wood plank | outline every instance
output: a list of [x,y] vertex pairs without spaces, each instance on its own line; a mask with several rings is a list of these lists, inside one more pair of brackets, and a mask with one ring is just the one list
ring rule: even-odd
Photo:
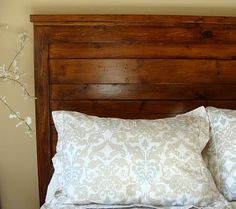
[[99,100],[93,101],[95,100],[79,100],[75,101],[51,101],[50,106],[51,111],[63,110],[83,112],[89,114],[88,112],[92,110],[96,116],[96,112],[100,112],[104,117],[108,113],[113,118],[112,113],[121,112],[125,117],[127,113],[134,114],[139,113],[144,115],[149,112],[155,114],[177,114],[189,111],[200,106],[212,106],[220,108],[236,109],[236,100],[230,101],[226,100],[214,101],[210,100],[188,101],[160,101],[156,100],[152,101],[148,101],[136,100],[132,101],[122,100],[113,101]]
[[103,58],[150,58],[172,58],[205,59],[236,59],[236,45],[220,44],[163,44],[156,42],[138,42],[134,43],[126,42],[105,42],[101,43],[92,42],[88,43],[51,43],[49,48],[49,52],[50,58]]
[[236,85],[208,85],[180,84],[89,84],[67,85],[60,85],[54,84],[50,86],[50,91],[51,93],[50,98],[53,100],[70,100],[89,99],[94,100],[98,99],[115,100],[124,100],[122,99],[131,100],[153,100],[157,99],[162,100],[187,100],[198,99],[211,100],[236,99]]
[[130,25],[113,25],[115,26],[98,25],[94,26],[90,25],[84,25],[76,27],[52,27],[49,36],[51,41],[58,42],[66,42],[68,39],[71,42],[89,42],[92,40],[93,42],[116,41],[127,41],[132,42],[136,41],[142,42],[147,41],[151,42],[168,43],[201,43],[225,43],[236,43],[236,28],[222,27],[223,26],[213,25],[201,26],[197,25],[182,27],[172,27],[157,25],[137,25],[134,24]]
[[31,15],[30,20],[36,24],[41,22],[45,25],[51,24],[54,22],[59,25],[61,23],[68,24],[75,21],[78,25],[81,22],[92,22],[97,23],[101,22],[128,23],[151,23],[160,24],[164,23],[166,25],[170,24],[175,25],[183,23],[188,24],[208,24],[227,25],[231,25],[236,24],[236,18],[234,17],[207,16],[193,16],[187,15],[183,16],[177,15],[118,15],[107,15],[101,14],[97,15],[85,14],[76,15],[70,14],[65,15]]
[[34,46],[35,44],[34,51],[34,55],[35,64],[34,62],[35,72],[35,95],[37,99],[35,100],[36,114],[36,124],[37,146],[37,150],[38,172],[39,190],[40,206],[45,202],[45,198],[49,181],[50,181],[52,173],[51,156],[50,126],[49,103],[49,92],[48,61],[47,63],[48,57],[48,42],[46,34],[47,30],[44,28],[35,26],[34,31]]
[[214,60],[188,60],[166,59],[61,59],[57,60],[53,59],[49,61],[50,71],[50,83],[55,84],[61,83],[62,84],[96,83],[192,83],[223,84],[236,83],[236,61]]
[[[123,100],[119,101],[95,101],[91,100],[83,101],[51,101],[50,107],[51,111],[64,110],[81,112],[86,114],[99,116],[102,117],[110,117],[125,118],[134,119],[147,118],[151,119],[162,118],[172,116],[178,113],[182,113],[187,107],[188,110],[199,106],[200,103],[191,104],[190,101],[189,105],[176,101],[127,101]],[[52,116],[51,118],[51,124],[53,124]]]
[[[183,113],[185,109],[189,110],[199,106],[200,103],[191,104],[191,102],[184,104],[182,102],[174,101],[124,101],[94,101],[91,100],[87,101],[51,101],[51,106],[50,104],[51,111],[64,110],[81,112],[90,115],[94,115],[102,117],[114,117],[118,118],[139,119],[153,119],[169,117],[179,113]],[[51,124],[53,124],[52,116],[51,118]]]

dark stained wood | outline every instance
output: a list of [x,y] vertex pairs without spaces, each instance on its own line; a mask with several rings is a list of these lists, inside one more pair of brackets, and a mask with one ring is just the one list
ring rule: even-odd
[[50,44],[49,50],[49,54],[50,58],[150,58],[176,58],[181,59],[185,58],[192,59],[200,58],[205,59],[231,59],[236,58],[236,45],[218,44],[212,45],[214,44],[174,44],[170,43],[166,44],[162,44],[158,42],[130,42],[109,42],[108,41],[101,43],[102,42],[80,43],[54,43]]
[[108,117],[153,119],[167,117],[188,111],[202,105],[236,109],[236,17],[171,16],[145,15],[32,15],[31,20],[34,24],[35,54],[35,74],[36,108],[37,146],[40,204],[43,204],[48,183],[51,177],[53,169],[51,159],[55,152],[57,136],[51,117],[51,111],[58,110],[71,110],[104,117]]
[[39,196],[41,206],[44,201],[48,183],[52,174],[51,155],[50,125],[49,104],[49,77],[47,64],[48,54],[48,44],[46,35],[47,31],[42,27],[34,26],[34,52],[35,84],[35,95],[37,99],[35,104],[36,110],[36,123],[37,145],[38,172]]
[[50,86],[51,96],[51,100],[71,100],[88,99],[95,100],[99,99],[116,100],[138,100],[136,99],[145,100],[151,100],[155,99],[164,100],[182,100],[205,99],[209,100],[211,99],[215,100],[232,99],[230,100],[236,99],[236,85],[205,85],[183,84],[91,84],[69,85],[57,85],[55,84]]
[[236,17],[222,17],[200,16],[184,16],[162,15],[106,15],[88,14],[80,15],[68,14],[66,15],[31,15],[30,18],[32,23],[33,21],[35,25],[39,24],[44,25],[48,25],[52,24],[53,25],[57,24],[58,25],[62,24],[67,25],[71,23],[79,24],[84,22],[88,22],[97,24],[106,22],[119,23],[128,23],[132,25],[132,23],[147,23],[145,24],[152,23],[159,24],[170,25],[174,26],[180,24],[201,24],[232,25],[236,25]]
[[[87,100],[67,101],[63,101],[51,101],[50,105],[51,111],[66,110],[71,111],[75,111],[80,112],[91,115],[96,115],[102,117],[113,117],[135,119],[152,119],[168,117],[183,113],[194,109],[200,106],[213,106],[221,108],[236,109],[236,101],[224,100],[215,101],[207,100],[195,100],[167,101],[153,100],[147,101],[135,100],[131,101],[123,100],[110,101],[102,100]],[[53,124],[53,121],[51,117],[51,124]]]
[[169,101],[152,100],[148,101],[135,100],[131,101],[123,100],[110,101],[102,100],[95,101],[91,100],[80,100],[78,101],[51,101],[50,105],[51,111],[65,110],[72,111],[76,111],[88,113],[90,111],[99,111],[103,113],[102,117],[108,117],[108,113],[111,117],[114,112],[122,110],[123,117],[127,118],[126,115],[127,112],[134,113],[143,112],[143,114],[150,112],[151,113],[167,114],[172,113],[177,114],[186,112],[196,108],[200,106],[214,106],[220,108],[236,109],[236,100],[231,101],[229,100],[212,101],[210,100],[194,100],[188,101],[190,100],[173,101],[169,100]]
[[[208,60],[193,60],[163,59],[53,59],[49,61],[50,71],[50,84],[57,84],[59,83],[64,84],[97,83],[187,83],[226,84],[236,84],[236,76],[231,75],[236,72],[236,61]],[[94,76],[90,76],[92,72]],[[208,76],[201,76],[206,74]]]
[[96,25],[96,27],[91,27],[91,25],[85,25],[70,27],[54,27],[51,35],[50,33],[50,39],[55,42],[67,42],[66,40],[70,39],[71,42],[91,42],[92,39],[94,43],[95,42],[101,42],[105,40],[114,41],[118,41],[122,42],[126,41],[133,42],[144,41],[166,43],[172,42],[173,43],[191,44],[195,43],[216,43],[223,44],[227,43],[236,44],[236,27],[231,28],[227,27],[223,28],[222,26],[214,25],[204,25],[200,26],[195,24],[195,25],[183,27],[176,27],[162,26],[155,24],[151,25],[147,24],[141,25],[115,25]]

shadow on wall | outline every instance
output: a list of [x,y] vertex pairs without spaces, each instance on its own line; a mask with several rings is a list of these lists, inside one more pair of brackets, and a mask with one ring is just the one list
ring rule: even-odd
[[212,16],[210,15],[221,16],[236,16],[236,6],[226,7],[219,6],[217,7],[200,7],[190,6],[186,7],[174,6],[166,7],[162,6],[152,5],[147,6],[143,4],[135,5],[117,5],[109,6],[105,5],[98,4],[100,5],[86,6],[78,6],[76,4],[71,6],[67,5],[33,6],[31,9],[32,14],[149,14],[172,15],[205,15]]

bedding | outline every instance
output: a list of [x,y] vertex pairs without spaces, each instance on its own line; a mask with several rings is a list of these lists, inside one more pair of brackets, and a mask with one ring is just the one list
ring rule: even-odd
[[65,197],[61,204],[88,204],[92,203],[105,204],[130,204],[167,206],[184,205],[188,207],[192,205],[196,205],[200,207],[207,207],[215,204],[219,204],[216,208],[223,208],[228,207],[223,198],[219,193],[207,168],[201,156],[202,151],[209,139],[209,126],[205,109],[202,107],[194,111],[196,115],[179,115],[173,118],[154,120],[127,120],[112,118],[102,118],[91,116],[76,112],[62,111],[53,112],[53,118],[58,134],[57,153],[53,159],[53,163],[55,168],[53,179],[58,185],[51,186],[48,192],[51,197],[47,196],[46,204],[49,204],[53,199],[53,194],[62,191]]
[[42,209],[236,209],[236,202],[228,202],[225,200],[220,200],[208,205],[208,206],[203,207],[189,206],[178,206],[166,207],[156,206],[134,205],[110,205],[94,204],[84,205],[68,204],[64,204],[64,202],[68,202],[67,197],[61,192],[56,192],[58,193],[54,195],[54,197],[49,203],[45,203],[41,208]]
[[70,200],[68,200],[68,196],[67,196],[61,191],[57,191],[50,200],[41,207],[41,209],[236,209],[236,201],[234,202],[229,202],[223,198],[221,198],[215,202],[204,207],[188,206],[175,206],[169,207],[157,206],[153,206],[137,205],[139,204],[133,205],[114,205],[94,204],[86,204],[82,205],[72,204],[65,204],[65,202],[70,202]]
[[216,204],[204,207],[186,206],[162,207],[144,206],[138,206],[133,205],[127,206],[114,205],[109,207],[110,206],[100,205],[95,205],[97,204],[91,205],[86,205],[82,206],[74,205],[63,205],[53,204],[47,205],[49,204],[45,204],[40,208],[43,209],[236,209],[236,203],[229,202],[223,205],[220,203],[221,204]]
[[236,110],[231,110],[221,109],[212,107],[208,107],[207,111],[209,118],[211,128],[210,135],[211,138],[209,142],[209,146],[207,151],[208,163],[209,170],[210,170],[218,188],[224,195],[229,201],[236,200]]

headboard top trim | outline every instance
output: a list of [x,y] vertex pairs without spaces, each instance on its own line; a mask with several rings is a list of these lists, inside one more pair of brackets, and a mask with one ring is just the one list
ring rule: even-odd
[[201,23],[208,24],[227,24],[233,25],[231,24],[236,24],[236,17],[227,17],[205,16],[192,16],[162,15],[108,15],[110,14],[102,15],[96,14],[90,15],[91,14],[77,15],[72,14],[68,15],[59,14],[57,15],[31,15],[30,20],[36,25],[44,23],[48,25],[52,25],[56,23],[68,24],[72,23],[76,23],[78,24],[82,22],[102,22],[129,23],[162,23],[175,24],[179,23],[186,24],[203,24]]

